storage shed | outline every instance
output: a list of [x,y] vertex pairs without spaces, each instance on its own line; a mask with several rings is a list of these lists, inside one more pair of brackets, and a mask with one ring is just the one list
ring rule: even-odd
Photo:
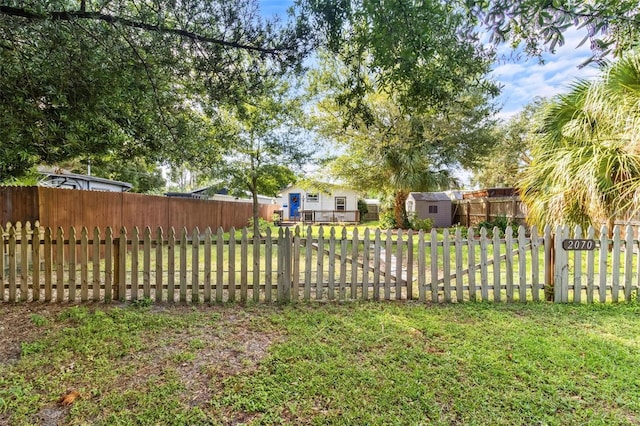
[[452,226],[452,200],[445,192],[411,192],[408,196],[406,202],[406,209],[409,216],[415,214],[416,219],[424,219],[428,218],[432,219],[434,223],[434,227],[441,228],[447,228]]

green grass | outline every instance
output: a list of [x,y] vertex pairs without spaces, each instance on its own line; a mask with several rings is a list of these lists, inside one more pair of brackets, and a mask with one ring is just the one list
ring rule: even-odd
[[[0,362],[0,423],[20,425],[37,423],[46,414],[56,413],[64,424],[407,424],[505,424],[609,425],[640,423],[640,338],[640,304],[574,306],[543,304],[508,305],[480,303],[443,305],[357,303],[349,304],[310,304],[286,307],[256,306],[173,307],[168,305],[118,308],[99,306],[65,308],[57,315],[40,306],[38,314],[25,313],[25,322],[31,318],[31,332],[22,339],[19,359]],[[55,401],[61,392],[72,387],[83,395],[71,408],[60,408]],[[21,305],[1,307],[6,315]]]

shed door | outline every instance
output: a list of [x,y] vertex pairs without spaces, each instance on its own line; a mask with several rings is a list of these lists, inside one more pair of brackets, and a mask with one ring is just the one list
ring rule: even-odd
[[298,219],[300,214],[299,211],[301,199],[300,193],[290,193],[289,196],[289,218],[292,219]]

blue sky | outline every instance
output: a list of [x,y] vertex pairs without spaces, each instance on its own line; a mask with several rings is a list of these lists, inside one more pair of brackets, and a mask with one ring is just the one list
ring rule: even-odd
[[[584,35],[576,31],[570,31],[565,34],[565,44],[557,49],[556,54],[544,54],[544,65],[540,64],[537,58],[527,58],[524,54],[518,62],[513,61],[496,63],[492,75],[503,87],[502,94],[496,101],[503,107],[498,116],[505,119],[515,114],[525,105],[538,96],[543,97],[549,97],[566,91],[571,82],[578,78],[591,78],[597,74],[597,70],[593,67],[577,68],[590,56],[589,42],[577,48]],[[291,0],[259,0],[262,13],[265,16],[281,15],[284,19],[286,15],[286,9],[294,2]],[[508,45],[502,45],[498,52],[500,56],[509,57],[512,50]]]

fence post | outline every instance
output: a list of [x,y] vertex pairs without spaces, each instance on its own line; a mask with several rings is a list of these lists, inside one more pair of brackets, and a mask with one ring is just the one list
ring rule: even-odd
[[278,237],[278,268],[282,268],[278,271],[277,290],[277,301],[282,304],[291,302],[291,268],[292,264],[291,259],[291,247],[292,243],[290,230],[287,227],[283,237],[281,228]]
[[555,253],[555,236],[551,233],[551,229],[549,225],[546,225],[544,229],[544,255],[545,275],[544,292],[546,301],[553,301],[554,278],[555,279],[554,273],[555,267],[554,263]]

